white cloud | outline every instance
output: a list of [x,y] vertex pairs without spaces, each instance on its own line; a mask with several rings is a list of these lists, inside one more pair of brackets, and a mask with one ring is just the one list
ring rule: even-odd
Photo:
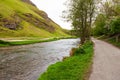
[[57,23],[63,28],[67,29],[71,29],[70,24],[71,23],[68,23],[62,20],[63,19],[59,16],[62,16],[62,11],[66,10],[66,6],[63,4],[68,0],[31,0],[39,9],[45,11],[52,20],[53,20]]

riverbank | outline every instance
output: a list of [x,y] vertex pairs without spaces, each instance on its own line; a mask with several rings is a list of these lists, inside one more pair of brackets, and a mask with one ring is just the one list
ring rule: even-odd
[[41,39],[39,38],[32,38],[18,39],[13,40],[15,39],[13,38],[9,39],[5,39],[3,37],[0,41],[0,47],[11,46],[20,45],[24,45],[37,43],[46,42],[53,41],[57,40],[64,39],[76,38],[77,37],[73,37],[69,36],[71,37],[62,37],[48,38]]
[[88,42],[79,48],[75,50],[74,55],[65,59],[64,61],[55,63],[55,64],[49,66],[46,72],[43,73],[38,80],[87,80],[89,76],[88,74],[90,73],[90,68],[92,64],[93,50],[93,44],[89,42]]
[[40,74],[41,74],[46,71],[47,67],[50,65],[62,60],[63,56],[69,56],[69,52],[72,47],[76,47],[78,43],[81,40],[77,39],[62,39],[60,40],[48,42],[39,43],[27,45],[16,46],[2,47],[0,49],[0,80],[37,80]]

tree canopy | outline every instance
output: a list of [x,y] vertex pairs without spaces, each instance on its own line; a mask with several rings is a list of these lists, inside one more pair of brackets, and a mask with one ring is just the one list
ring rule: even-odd
[[73,29],[76,31],[77,35],[79,35],[79,36],[81,39],[81,44],[83,44],[86,40],[90,40],[91,28],[92,20],[94,12],[95,5],[94,0],[70,0],[69,9],[68,19],[72,22]]

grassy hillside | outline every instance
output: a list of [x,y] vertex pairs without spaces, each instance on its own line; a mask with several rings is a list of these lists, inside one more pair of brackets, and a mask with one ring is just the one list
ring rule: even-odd
[[65,34],[58,24],[57,24],[49,18],[45,12],[37,9],[37,7],[28,0],[0,0],[0,37],[39,37],[43,38],[48,37],[56,37],[67,36],[69,35]]

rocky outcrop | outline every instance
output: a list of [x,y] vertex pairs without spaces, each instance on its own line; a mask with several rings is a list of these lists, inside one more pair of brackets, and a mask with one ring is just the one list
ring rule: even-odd
[[21,28],[20,24],[21,22],[20,18],[18,16],[14,15],[14,17],[13,15],[11,19],[6,18],[2,18],[1,16],[0,21],[0,26],[2,26],[8,28],[12,30],[16,30]]
[[44,17],[44,20],[42,20],[33,15],[29,13],[22,14],[25,15],[21,17],[28,22],[29,22],[38,27],[46,30],[47,31],[49,31],[51,33],[55,31],[55,28],[49,23],[51,22],[49,18],[48,18],[46,13],[44,16],[41,17]]

